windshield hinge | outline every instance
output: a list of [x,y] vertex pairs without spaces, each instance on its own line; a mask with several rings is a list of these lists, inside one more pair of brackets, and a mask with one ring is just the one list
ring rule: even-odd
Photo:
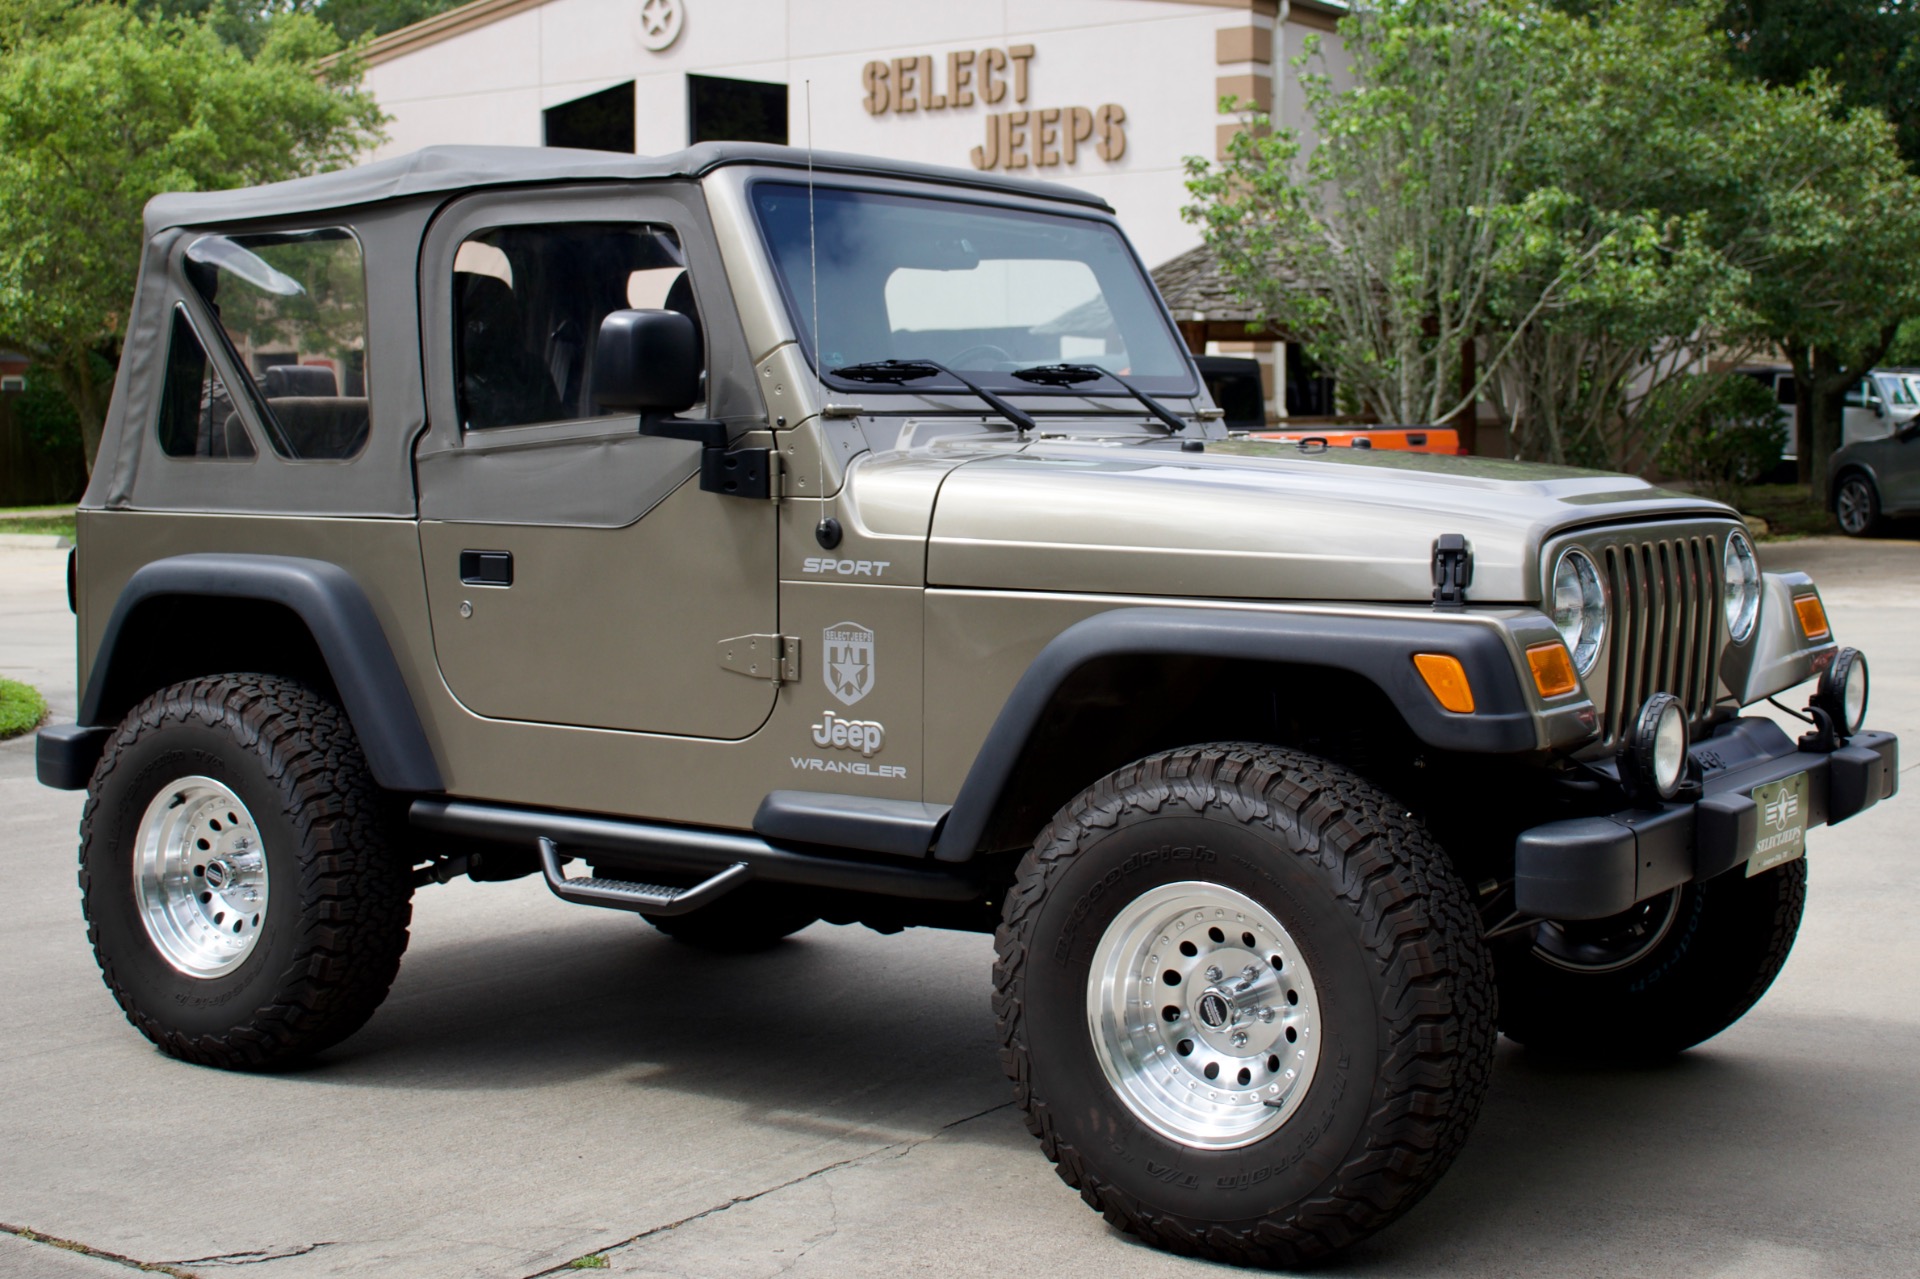
[[777,685],[800,679],[800,638],[780,635],[759,634],[734,637],[720,641],[717,646],[719,663],[725,670],[755,678],[768,680]]
[[1472,581],[1473,561],[1470,545],[1463,535],[1451,533],[1438,537],[1432,546],[1433,606],[1435,610],[1459,610],[1467,603],[1467,590]]

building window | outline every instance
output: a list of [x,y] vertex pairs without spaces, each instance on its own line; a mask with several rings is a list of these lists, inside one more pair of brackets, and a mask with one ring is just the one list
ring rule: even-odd
[[25,391],[25,381],[23,375],[0,376],[0,392],[11,393],[19,393]]
[[698,75],[688,75],[688,98],[689,144],[726,141],[774,143],[784,145],[788,142],[788,90],[786,84],[731,79]]
[[629,82],[549,108],[543,112],[545,146],[627,153],[635,152],[635,82]]

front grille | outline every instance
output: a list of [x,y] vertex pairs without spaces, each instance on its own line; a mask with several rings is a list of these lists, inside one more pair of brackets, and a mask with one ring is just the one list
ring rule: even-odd
[[1623,540],[1601,548],[1600,557],[1611,601],[1611,640],[1607,657],[1606,706],[1607,743],[1611,746],[1627,731],[1637,710],[1652,693],[1667,692],[1679,698],[1691,723],[1700,724],[1714,708],[1718,676],[1719,560],[1712,535],[1690,534],[1651,540]]

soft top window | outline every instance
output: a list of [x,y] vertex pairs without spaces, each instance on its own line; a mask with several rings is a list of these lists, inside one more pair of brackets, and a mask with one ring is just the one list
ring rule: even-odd
[[186,249],[187,274],[195,290],[218,319],[236,358],[251,379],[269,443],[278,454],[291,459],[334,460],[350,458],[364,450],[371,422],[367,388],[367,293],[362,248],[349,230],[335,227],[304,231],[202,236]]
[[683,249],[671,228],[655,224],[582,222],[495,227],[469,236],[456,250],[452,272],[456,392],[461,421],[467,430],[534,425],[621,414],[596,405],[590,392],[594,343],[601,321],[613,311],[629,308],[674,309],[700,322]]

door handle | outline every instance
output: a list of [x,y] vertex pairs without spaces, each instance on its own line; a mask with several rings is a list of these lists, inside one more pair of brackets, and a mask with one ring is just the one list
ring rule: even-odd
[[513,583],[513,557],[511,552],[497,551],[463,550],[459,557],[459,570],[462,583],[467,585],[507,587]]

